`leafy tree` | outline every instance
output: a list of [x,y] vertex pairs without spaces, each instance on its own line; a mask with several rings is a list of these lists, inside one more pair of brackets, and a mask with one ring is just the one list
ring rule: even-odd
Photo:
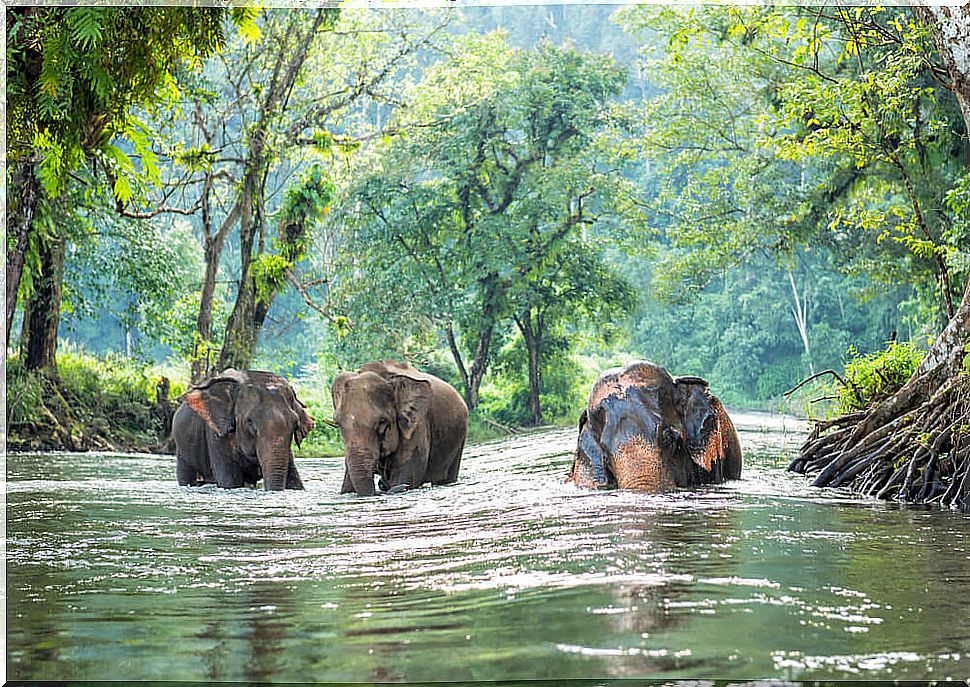
[[[64,295],[61,305],[63,322],[61,328],[88,351],[122,350],[129,355],[145,356],[161,342],[165,342],[181,357],[189,354],[180,343],[186,338],[185,323],[178,324],[185,310],[184,303],[195,292],[202,266],[190,225],[184,219],[166,230],[160,221],[123,218],[106,209],[85,214],[75,226],[79,233],[68,246],[64,279]],[[112,339],[113,330],[120,330],[122,340]]]
[[459,40],[449,59],[426,70],[410,107],[395,124],[409,133],[387,142],[367,159],[372,165],[346,195],[344,214],[359,246],[367,246],[362,277],[369,280],[376,274],[394,274],[399,282],[396,301],[412,301],[444,334],[471,409],[478,405],[479,389],[493,351],[493,341],[503,322],[514,317],[526,341],[529,357],[532,421],[541,423],[539,363],[544,343],[562,321],[593,317],[606,310],[605,297],[621,295],[618,308],[630,303],[629,289],[605,267],[593,237],[606,238],[606,223],[598,221],[623,182],[599,136],[609,125],[610,101],[622,87],[624,74],[606,59],[543,43],[528,52],[509,48],[499,34]]
[[[820,424],[789,468],[801,472],[819,470],[814,483],[819,486],[851,485],[862,493],[922,502],[934,502],[967,510],[970,506],[970,443],[964,422],[970,409],[970,400],[966,391],[970,372],[967,353],[970,348],[970,279],[967,279],[962,301],[910,377],[898,390],[877,396],[871,407]],[[930,34],[937,53],[925,61],[925,68],[954,93],[962,115],[961,127],[949,134],[966,137],[970,124],[970,16],[963,9],[922,7],[916,13]],[[962,179],[951,193],[946,194],[947,210],[957,215],[955,225],[966,226],[966,207],[960,203]],[[861,34],[852,31],[853,40]]]
[[[651,227],[669,247],[656,287],[675,299],[697,292],[720,271],[770,254],[789,269],[806,246],[831,252],[844,272],[864,275],[888,289],[901,282],[939,284],[936,317],[941,319],[949,301],[959,244],[946,228],[955,218],[939,211],[930,217],[926,207],[941,207],[943,193],[959,171],[958,149],[942,131],[953,124],[953,104],[939,98],[919,63],[928,59],[925,32],[901,10],[863,9],[829,14],[796,9],[711,7],[698,9],[630,8],[619,15],[631,30],[664,32],[672,37],[664,47],[647,42],[647,67],[663,90],[646,105],[642,154],[654,160],[659,192],[649,208],[654,217]],[[797,307],[791,310],[807,352],[812,349]],[[792,302],[797,305],[799,286],[791,282]],[[709,69],[711,63],[732,65],[733,69]],[[860,62],[856,53],[865,47],[867,58]],[[881,37],[865,44],[861,34]]]
[[[185,60],[199,60],[223,45],[226,10],[211,8],[22,7],[6,12],[8,83],[8,188],[12,189],[7,254],[7,341],[25,266],[44,275],[42,284],[49,290],[37,300],[49,304],[57,301],[64,249],[62,236],[47,234],[43,239],[34,235],[34,224],[40,203],[51,204],[45,212],[56,212],[72,174],[83,168],[100,171],[110,180],[119,211],[134,199],[142,180],[152,183],[158,180],[157,160],[146,127],[130,114],[133,106],[154,107],[174,91],[173,71]],[[56,331],[42,334],[49,344],[37,348],[38,356],[24,361],[27,368],[53,366]],[[238,8],[228,13],[241,26],[250,27],[254,10]],[[137,163],[117,145],[121,140],[129,145]]]
[[[314,244],[313,228],[322,222],[328,210],[338,166],[359,145],[342,131],[366,104],[383,103],[392,97],[381,85],[390,76],[407,67],[420,49],[432,42],[440,27],[431,19],[403,13],[340,12],[323,8],[313,11],[267,11],[260,22],[261,39],[256,45],[242,37],[229,46],[188,89],[182,118],[168,127],[175,179],[187,178],[201,187],[200,208],[205,270],[199,305],[192,377],[197,378],[211,369],[248,366],[271,307],[281,289],[292,283],[307,305],[336,323],[341,319],[315,301],[309,289],[321,285],[325,295],[329,276],[309,274],[305,281],[295,269]],[[220,342],[213,321],[214,296],[226,245],[239,260],[233,271],[238,286]],[[208,361],[208,353],[219,348],[218,361]],[[238,243],[229,240],[238,233]]]

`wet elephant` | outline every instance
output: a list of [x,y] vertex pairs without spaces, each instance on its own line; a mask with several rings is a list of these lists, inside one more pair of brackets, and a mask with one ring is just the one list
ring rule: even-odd
[[656,492],[740,478],[742,460],[740,445],[734,426],[719,400],[709,392],[707,382],[698,377],[673,378],[664,368],[648,361],[636,361],[624,367],[605,371],[595,382],[579,423],[579,437],[568,481],[584,487],[619,488]]
[[183,395],[181,404],[173,417],[173,436],[176,446],[178,484],[193,486],[212,483],[225,488],[253,486],[262,478],[265,490],[304,489],[294,462],[290,442],[301,442],[313,427],[313,421],[287,381],[283,377],[264,371],[238,371],[231,368],[192,387]]
[[386,491],[416,488],[427,482],[437,485],[453,483],[457,478],[467,431],[468,411],[462,398],[452,386],[436,377],[406,365],[385,361],[365,364],[359,371],[340,373],[332,383],[334,418],[345,444],[345,473],[341,493],[355,492],[361,495],[375,494],[374,475],[380,475],[379,487]]

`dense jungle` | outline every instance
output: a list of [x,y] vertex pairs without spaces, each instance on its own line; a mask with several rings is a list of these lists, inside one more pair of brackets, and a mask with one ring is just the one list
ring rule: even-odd
[[[968,275],[967,76],[958,40],[967,18],[920,8],[771,8],[538,5],[383,11],[362,10],[19,8],[6,14],[8,63],[7,382],[8,445],[14,449],[141,448],[164,445],[173,400],[191,383],[225,367],[269,369],[292,379],[315,414],[329,416],[329,379],[370,359],[398,359],[435,373],[460,389],[472,414],[472,436],[495,436],[535,425],[573,423],[598,370],[638,357],[711,380],[727,405],[806,414],[849,432],[870,406],[895,394],[935,343],[945,344],[950,380],[958,375],[967,322],[961,302]],[[338,433],[319,422],[305,450],[340,452]],[[956,428],[966,393],[955,389],[939,409]],[[810,452],[796,468],[825,464]],[[940,338],[949,322],[960,332]]]

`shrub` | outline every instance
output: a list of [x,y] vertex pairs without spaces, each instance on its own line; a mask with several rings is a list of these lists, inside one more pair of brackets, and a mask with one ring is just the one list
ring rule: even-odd
[[[156,442],[160,424],[152,412],[156,394],[155,387],[162,374],[171,377],[179,372],[148,367],[118,354],[95,356],[65,344],[58,355],[58,374],[54,375],[41,371],[27,371],[22,368],[18,354],[10,357],[7,368],[8,419],[10,445],[15,448],[100,448],[107,444],[120,448],[142,448]],[[173,402],[185,387],[184,379],[175,378],[169,397]]]
[[862,355],[851,345],[847,352],[849,359],[845,364],[843,376],[847,384],[836,386],[838,413],[843,414],[867,409],[876,401],[893,393],[903,386],[917,368],[924,355],[923,351],[911,343],[889,342],[885,349]]

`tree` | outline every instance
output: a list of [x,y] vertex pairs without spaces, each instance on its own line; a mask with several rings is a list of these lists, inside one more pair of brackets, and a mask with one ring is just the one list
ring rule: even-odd
[[[425,72],[411,107],[395,124],[409,135],[388,142],[372,159],[373,168],[345,197],[358,245],[368,246],[363,279],[392,270],[400,281],[399,292],[424,304],[424,312],[441,331],[451,353],[469,406],[478,406],[479,389],[493,351],[493,340],[502,322],[514,317],[527,342],[534,422],[541,422],[539,364],[546,335],[563,319],[578,319],[583,306],[593,309],[594,289],[609,279],[593,280],[607,271],[592,238],[597,217],[624,183],[599,137],[608,126],[610,100],[620,92],[624,75],[610,60],[545,43],[528,52],[509,49],[499,35],[460,39],[450,59]],[[623,290],[613,277],[611,296]],[[591,282],[581,285],[586,269]]]
[[[172,156],[180,166],[179,175],[188,174],[201,188],[201,227],[205,265],[198,315],[195,351],[192,356],[192,378],[227,367],[249,367],[259,336],[277,294],[291,283],[306,303],[332,321],[340,321],[329,309],[316,303],[296,268],[314,242],[313,228],[322,222],[329,209],[337,165],[358,146],[350,133],[370,134],[357,128],[355,108],[393,100],[393,94],[382,85],[387,78],[408,67],[418,51],[432,42],[441,25],[409,13],[340,12],[323,8],[311,12],[269,11],[263,14],[259,44],[240,39],[233,42],[192,86],[184,108],[187,115],[172,128]],[[225,246],[238,256],[238,268],[232,270],[238,285],[220,342],[211,313]],[[210,353],[218,350],[218,360],[209,360]],[[311,285],[327,281],[311,277]]]
[[[670,210],[669,220],[660,223],[684,268],[673,274],[705,273],[704,266],[728,266],[758,250],[790,260],[796,247],[824,247],[845,257],[845,269],[869,274],[874,280],[911,282],[917,292],[933,289],[936,305],[930,328],[948,322],[909,381],[894,394],[874,399],[872,408],[820,423],[791,469],[820,471],[815,485],[850,485],[866,493],[962,505],[970,488],[970,450],[962,423],[967,411],[966,376],[962,371],[970,312],[966,291],[959,307],[954,304],[968,267],[965,147],[967,128],[967,45],[970,38],[970,14],[964,9],[918,9],[916,13],[902,8],[837,8],[806,11],[768,8],[688,11],[678,18],[666,65],[685,65],[658,103],[676,105],[680,96],[701,107],[680,108],[692,122],[678,132],[662,126],[653,143],[669,146],[669,181],[662,186],[660,209]],[[713,50],[729,61],[758,67],[740,71],[761,96],[755,113],[743,109],[752,101],[719,84],[700,97],[691,86],[709,79],[702,66]],[[644,10],[630,10],[628,16],[635,21]],[[796,321],[808,319],[794,307]],[[688,79],[688,88],[680,87],[678,77]]]
[[[831,253],[843,273],[864,275],[887,291],[903,284],[936,285],[936,316],[942,322],[953,294],[951,274],[961,250],[942,196],[959,174],[960,157],[951,137],[942,134],[953,120],[953,104],[937,97],[932,82],[920,65],[928,56],[923,33],[899,10],[860,8],[845,13],[774,8],[707,8],[697,10],[632,8],[619,14],[630,30],[659,29],[672,37],[668,45],[643,48],[650,59],[645,66],[663,90],[645,106],[642,154],[653,161],[648,181],[658,188],[648,208],[652,229],[666,247],[656,286],[667,297],[682,299],[698,292],[719,272],[769,255],[785,268],[793,268],[807,249]],[[792,308],[793,324],[802,329],[800,308]],[[731,69],[708,69],[711,62],[732,65]],[[810,350],[813,343],[805,336],[801,343]]]
[[[819,423],[789,468],[797,472],[820,471],[813,483],[817,486],[846,485],[864,493],[920,502],[934,502],[967,510],[970,506],[970,439],[965,420],[970,412],[970,371],[967,354],[970,339],[970,282],[968,278],[962,301],[911,377],[898,391],[877,401],[868,409]],[[970,128],[970,12],[967,8],[932,8],[923,6],[916,12],[929,30],[943,63],[931,62],[927,67],[955,94],[963,116],[963,136]],[[964,229],[970,221],[970,206],[966,202],[966,175],[948,197],[951,210]]]
[[[537,235],[533,243],[535,261],[523,261],[528,266],[522,279],[514,285],[510,298],[514,306],[513,319],[524,340],[527,358],[529,396],[527,406],[529,414],[528,424],[541,425],[544,421],[541,396],[545,390],[542,377],[543,369],[550,364],[549,343],[562,339],[561,332],[564,323],[587,322],[597,329],[616,319],[625,319],[635,310],[636,296],[628,282],[617,273],[589,243],[573,238],[560,247],[545,246]],[[558,355],[566,355],[572,348],[567,345],[553,351]]]
[[[57,235],[35,236],[34,225],[40,203],[49,202],[58,207],[57,199],[70,183],[71,175],[82,167],[102,170],[109,180],[120,211],[134,198],[141,175],[152,181],[158,176],[155,158],[143,125],[130,114],[133,106],[151,107],[164,99],[162,89],[173,89],[173,72],[184,60],[199,60],[223,45],[225,10],[214,8],[181,8],[23,7],[6,12],[8,79],[8,188],[12,188],[7,255],[6,313],[8,342],[25,266],[44,276],[37,283],[48,291],[36,299],[44,311],[54,308],[59,296],[61,268],[57,263],[64,252],[63,238]],[[40,352],[41,357],[27,360],[28,367],[53,364],[53,345],[31,346],[27,350]],[[255,10],[240,8],[229,13],[241,26],[249,26]],[[126,140],[139,160],[138,167],[116,144]],[[46,312],[29,319],[55,327],[56,321]],[[43,340],[56,343],[56,330],[39,333]]]
[[187,335],[182,310],[195,291],[201,266],[193,231],[188,221],[181,219],[168,226],[158,220],[136,220],[120,216],[109,207],[103,206],[85,213],[75,225],[75,233],[68,245],[63,284],[64,294],[61,305],[61,336],[91,352],[123,351],[127,356],[143,358],[168,354],[162,352],[164,343],[179,357],[188,355],[183,342]]

